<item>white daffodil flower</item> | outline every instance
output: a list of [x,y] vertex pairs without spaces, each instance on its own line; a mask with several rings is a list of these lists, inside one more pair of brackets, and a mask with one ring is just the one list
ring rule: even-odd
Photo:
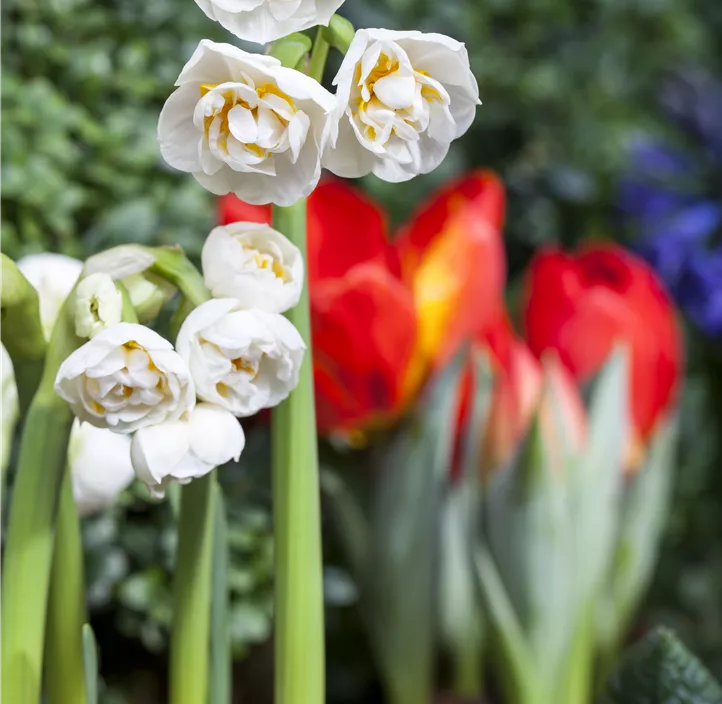
[[0,361],[1,409],[2,413],[1,424],[2,433],[0,439],[2,446],[0,450],[0,473],[4,472],[10,458],[15,427],[19,413],[18,397],[12,361],[5,347],[0,345],[1,356]]
[[262,409],[272,407],[284,400],[297,385],[305,348],[305,344],[296,328],[282,315],[256,310],[246,310],[234,299],[213,299],[202,304],[188,315],[179,332],[176,345],[178,352],[190,368],[198,395],[201,399],[219,405],[239,417],[250,416]]
[[197,4],[209,18],[218,22],[226,29],[236,36],[244,40],[263,44],[274,41],[289,34],[307,29],[319,25],[327,25],[333,15],[343,3],[343,0],[196,0]]
[[112,278],[108,274],[96,273],[81,279],[75,291],[75,329],[77,337],[86,338],[91,338],[107,327],[121,322],[123,301],[122,295],[115,285]]
[[296,305],[299,300],[303,286],[304,267],[301,252],[284,235],[265,224],[239,222],[215,228],[206,239],[201,256],[202,266],[205,283],[215,298],[236,298],[244,309],[254,308],[274,313],[282,313]]
[[41,323],[45,337],[49,339],[62,305],[76,283],[81,273],[83,266],[82,262],[64,255],[53,253],[42,253],[23,257],[17,263],[18,268],[28,281],[38,292]]
[[273,57],[248,53],[231,45],[202,40],[176,82],[178,88],[165,103],[159,119],[158,134],[162,156],[172,167],[192,174],[200,184],[216,195],[232,192],[247,203],[260,204],[273,203],[286,206],[311,193],[319,180],[321,169],[320,156],[335,125],[337,105],[335,98],[316,81],[298,71],[284,67]]
[[179,418],[195,405],[195,391],[187,365],[173,349],[172,345],[155,332],[141,325],[129,323],[119,323],[105,329],[75,351],[61,365],[55,381],[55,389],[59,396],[68,402],[77,418],[100,428],[107,428],[120,433],[129,433],[145,426]]
[[130,455],[131,441],[130,436],[117,434],[106,429],[97,428],[87,423],[80,423],[76,418],[70,434],[67,457],[72,481],[73,494],[80,515],[85,516],[102,510],[114,504],[122,491],[129,486],[135,477]]
[[182,420],[171,421],[144,428],[135,433],[132,441],[131,456],[136,475],[146,485],[153,496],[163,497],[168,484],[173,481],[186,484],[233,459],[238,461],[245,445],[245,437],[239,421],[227,410],[212,404],[200,403]]
[[341,177],[358,177],[371,173],[388,182],[400,182],[433,170],[442,162],[452,141],[465,133],[473,122],[479,100],[478,85],[470,69],[467,51],[463,44],[443,35],[409,31],[404,32],[381,29],[358,30],[334,81],[341,115],[337,135],[324,154],[324,166]]

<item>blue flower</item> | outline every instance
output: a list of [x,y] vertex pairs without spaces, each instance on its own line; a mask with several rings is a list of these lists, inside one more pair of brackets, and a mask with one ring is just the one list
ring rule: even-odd
[[630,145],[628,170],[620,181],[617,196],[618,209],[637,233],[636,248],[658,272],[679,304],[696,324],[710,336],[722,337],[722,205],[722,84],[700,73],[689,73],[668,84],[663,95],[663,103],[680,133],[679,143],[688,142],[688,149],[659,140],[637,139]]

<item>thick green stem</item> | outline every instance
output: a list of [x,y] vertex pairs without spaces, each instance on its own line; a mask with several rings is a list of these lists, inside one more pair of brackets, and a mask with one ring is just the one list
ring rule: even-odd
[[201,704],[207,701],[208,690],[210,626],[211,612],[211,575],[213,544],[213,519],[215,474],[211,473],[183,487],[182,491],[178,546],[175,573],[173,620],[170,648],[170,704]]
[[65,468],[68,439],[73,418],[68,404],[58,397],[53,388],[55,377],[61,362],[79,345],[65,303],[48,347],[43,375],[29,408],[22,439],[8,527],[2,579],[2,701],[36,704],[40,698],[44,635],[53,547],[53,535],[60,488]]
[[[286,314],[298,329],[307,345],[298,386],[288,399],[274,409],[272,427],[272,459],[275,556],[275,704],[322,704],[324,700],[324,627],[318,461],[315,417],[309,299],[306,285],[298,305]],[[273,216],[274,227],[287,236],[305,254],[306,201],[302,200],[288,208],[274,207]]]
[[232,682],[232,660],[228,618],[229,614],[228,569],[229,556],[228,551],[228,530],[223,495],[220,487],[216,482],[215,491],[212,574],[211,633],[210,639],[211,667],[210,704],[229,704],[231,700]]
[[595,614],[596,600],[592,600],[589,604],[585,604],[579,611],[571,644],[569,655],[566,661],[566,670],[559,688],[561,694],[559,698],[560,704],[587,704],[592,701],[594,688],[593,665],[595,642]]
[[86,700],[83,652],[83,627],[87,620],[84,595],[84,574],[82,545],[79,520],[72,490],[72,479],[68,470],[63,481],[55,535],[45,648],[46,657],[45,672],[45,693],[48,704],[85,704]]
[[322,83],[326,62],[330,47],[325,34],[324,27],[320,26],[318,28],[311,55],[308,75],[313,78]]

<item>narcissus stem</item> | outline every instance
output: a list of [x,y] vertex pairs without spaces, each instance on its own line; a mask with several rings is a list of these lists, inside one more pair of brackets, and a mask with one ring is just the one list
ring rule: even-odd
[[[274,409],[272,419],[272,465],[275,554],[275,704],[322,704],[324,700],[324,627],[318,461],[312,369],[312,353],[308,288],[306,284],[299,304],[287,313],[287,317],[298,329],[307,345],[298,386],[287,400]],[[273,226],[287,236],[301,251],[306,258],[306,201],[302,200],[290,207],[273,207]]]
[[22,439],[7,533],[2,580],[2,701],[37,704],[40,698],[43,663],[43,647],[51,566],[53,554],[53,535],[61,483],[64,475],[68,440],[73,417],[69,407],[54,391],[54,380],[61,363],[81,342],[75,335],[67,301],[60,314],[47,350],[43,374],[28,411]]
[[66,471],[62,487],[55,535],[45,648],[46,661],[45,668],[45,693],[48,704],[86,704],[85,677],[83,655],[83,627],[87,620],[85,601],[83,554],[79,519],[73,495],[70,472]]
[[319,25],[311,54],[308,75],[320,83],[322,83],[326,62],[330,47],[325,34],[325,28]]
[[213,472],[182,487],[178,547],[175,570],[173,621],[170,648],[170,704],[198,704],[207,700],[208,688],[211,609],[211,576],[213,545],[215,473]]

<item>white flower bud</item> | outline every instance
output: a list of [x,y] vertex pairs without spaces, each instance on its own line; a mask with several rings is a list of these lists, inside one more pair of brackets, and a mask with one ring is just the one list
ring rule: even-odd
[[140,245],[128,244],[117,246],[91,256],[87,259],[83,268],[83,275],[87,277],[96,273],[106,273],[114,280],[120,280],[126,277],[143,272],[155,263],[155,258],[151,250]]
[[282,315],[255,310],[244,310],[235,299],[214,299],[204,303],[189,314],[180,329],[176,346],[179,354],[189,365],[198,396],[204,400],[219,405],[239,417],[250,416],[262,409],[272,407],[284,400],[297,385],[305,348],[305,344],[296,328]]
[[218,22],[226,29],[241,39],[262,44],[274,41],[284,36],[320,25],[326,25],[332,16],[342,4],[344,0],[293,0],[284,2],[277,0],[196,0],[197,4],[209,18]]
[[135,476],[130,456],[131,440],[129,436],[94,427],[87,423],[80,423],[76,418],[71,431],[68,448],[68,463],[72,480],[73,493],[80,516],[92,514],[113,505],[122,491],[129,486]]
[[206,240],[201,254],[202,267],[206,285],[215,298],[236,298],[244,309],[255,308],[269,312],[282,313],[298,303],[303,287],[303,260],[299,249],[282,234],[265,224],[238,222],[214,228]]
[[195,405],[195,391],[187,365],[173,349],[172,345],[155,332],[141,325],[128,323],[119,323],[103,330],[73,353],[62,364],[55,380],[55,389],[59,396],[68,402],[77,418],[99,428],[108,428],[120,433],[129,433],[145,426],[179,418]]
[[452,141],[465,133],[472,124],[479,101],[478,85],[470,69],[467,52],[463,44],[443,35],[409,31],[404,32],[381,29],[358,30],[335,79],[340,118],[338,132],[326,150],[323,161],[325,167],[342,177],[358,177],[371,173],[386,181],[400,182],[431,171],[442,162]]
[[238,461],[245,445],[244,433],[238,420],[226,410],[212,404],[200,403],[183,419],[144,428],[135,433],[132,440],[131,457],[137,477],[146,484],[153,496],[162,497],[168,484],[173,481],[186,484],[233,459]]
[[165,103],[159,119],[158,134],[162,156],[172,167],[192,174],[200,184],[216,195],[232,192],[247,203],[290,205],[313,191],[320,177],[322,154],[336,119],[336,99],[315,80],[296,70],[284,67],[273,57],[249,53],[231,45],[202,40],[176,82],[178,88]]
[[49,338],[63,303],[75,285],[81,273],[83,265],[80,261],[64,255],[52,253],[43,253],[24,257],[16,263],[21,272],[38,293],[41,323],[45,337]]
[[123,301],[122,295],[115,285],[112,278],[108,274],[96,273],[81,279],[75,291],[75,329],[77,337],[86,338],[91,338],[107,327],[121,322]]

